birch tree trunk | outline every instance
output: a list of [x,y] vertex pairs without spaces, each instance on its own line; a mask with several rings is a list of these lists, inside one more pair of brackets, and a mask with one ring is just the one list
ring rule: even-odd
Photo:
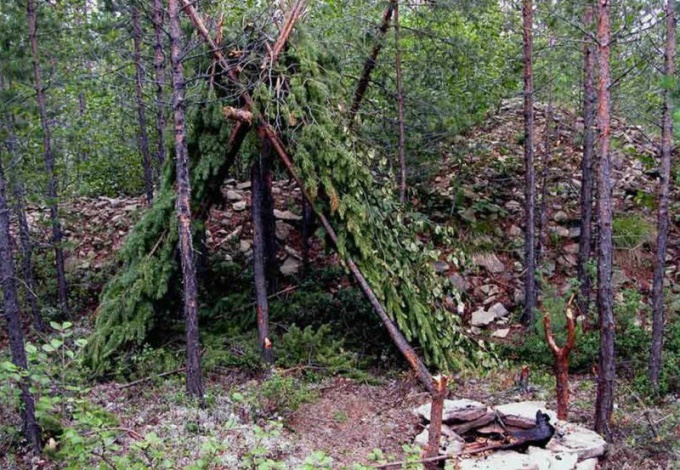
[[595,412],[595,427],[597,432],[610,437],[610,423],[613,406],[615,379],[615,359],[614,355],[615,325],[613,309],[612,268],[613,256],[612,233],[612,192],[610,160],[609,152],[611,131],[610,122],[611,107],[610,96],[610,50],[611,36],[610,13],[610,0],[598,0],[598,26],[597,30],[599,79],[598,84],[597,138],[598,164],[597,180],[598,190],[598,300],[600,339],[598,383]]
[[52,243],[55,251],[56,269],[60,307],[65,314],[69,315],[68,294],[68,288],[66,280],[64,256],[62,244],[63,235],[58,210],[57,178],[55,167],[55,158],[52,147],[51,131],[47,115],[45,94],[42,83],[37,33],[37,15],[35,5],[35,0],[27,0],[27,11],[30,47],[31,47],[36,95],[43,135],[43,151],[48,182],[47,199],[52,227]]
[[[672,95],[670,85],[664,90],[664,101],[662,123],[662,141],[660,169],[661,178],[658,196],[658,230],[656,252],[656,262],[653,279],[652,296],[652,337],[650,359],[649,378],[653,388],[658,389],[662,360],[662,352],[664,329],[664,286],[665,260],[668,242],[670,177],[671,157],[673,142],[673,110]],[[674,78],[675,31],[676,21],[673,0],[667,0],[666,11],[665,76],[672,82]]]
[[182,62],[183,58],[182,45],[183,38],[181,30],[179,0],[169,0],[170,34],[173,94],[174,130],[177,194],[176,206],[179,228],[179,243],[182,271],[184,314],[186,325],[187,358],[186,375],[187,393],[203,402],[203,392],[200,363],[200,345],[199,340],[196,272],[194,261],[191,226],[190,185],[185,116],[186,107],[185,98],[185,85]]

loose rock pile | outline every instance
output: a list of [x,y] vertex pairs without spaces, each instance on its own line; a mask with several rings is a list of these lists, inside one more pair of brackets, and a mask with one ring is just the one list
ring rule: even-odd
[[[546,408],[545,402],[537,401],[529,401],[506,404],[492,408],[474,400],[461,399],[444,401],[442,435],[440,443],[440,454],[449,456],[457,460],[458,468],[462,470],[543,470],[547,469],[578,470],[597,469],[599,459],[606,451],[606,443],[600,435],[584,427],[557,419],[555,413]],[[550,416],[550,421],[556,428],[555,434],[545,448],[531,447],[524,453],[511,450],[488,450],[471,456],[468,452],[480,446],[503,446],[500,437],[534,427],[536,420],[536,413],[540,410]],[[430,404],[425,404],[414,410],[415,414],[423,420],[425,428],[414,440],[415,444],[423,447],[427,445],[429,433]]]

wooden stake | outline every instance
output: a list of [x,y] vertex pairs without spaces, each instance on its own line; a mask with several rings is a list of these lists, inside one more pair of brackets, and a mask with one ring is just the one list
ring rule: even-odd
[[567,324],[567,339],[564,347],[559,347],[556,342],[552,331],[550,317],[547,312],[543,319],[546,341],[555,358],[554,368],[556,380],[557,408],[557,417],[562,420],[566,420],[568,415],[569,395],[569,381],[568,377],[569,355],[574,346],[575,340],[575,324],[572,306],[574,295],[572,294],[567,306],[566,312]]
[[[447,388],[447,375],[438,375],[433,378],[433,387],[431,411],[428,438],[428,443],[424,455],[425,459],[437,457],[439,452],[441,433],[443,412],[443,406]],[[439,464],[435,461],[426,463],[427,470],[435,470]]]

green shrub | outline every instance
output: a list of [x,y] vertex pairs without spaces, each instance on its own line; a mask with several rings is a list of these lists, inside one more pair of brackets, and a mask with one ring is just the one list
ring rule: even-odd
[[638,215],[624,215],[613,218],[613,240],[615,248],[628,249],[632,249],[640,246],[644,244],[648,244],[653,243],[655,230],[652,224]]

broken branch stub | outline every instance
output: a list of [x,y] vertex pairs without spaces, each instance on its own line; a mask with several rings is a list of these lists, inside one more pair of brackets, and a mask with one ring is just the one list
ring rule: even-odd
[[575,340],[575,322],[572,307],[574,296],[573,294],[569,301],[566,309],[567,327],[567,339],[563,347],[559,347],[556,343],[549,314],[546,314],[543,319],[546,341],[554,357],[554,370],[556,378],[556,383],[557,415],[559,419],[566,420],[568,415],[569,395],[569,381],[568,377],[569,355],[574,346]]

